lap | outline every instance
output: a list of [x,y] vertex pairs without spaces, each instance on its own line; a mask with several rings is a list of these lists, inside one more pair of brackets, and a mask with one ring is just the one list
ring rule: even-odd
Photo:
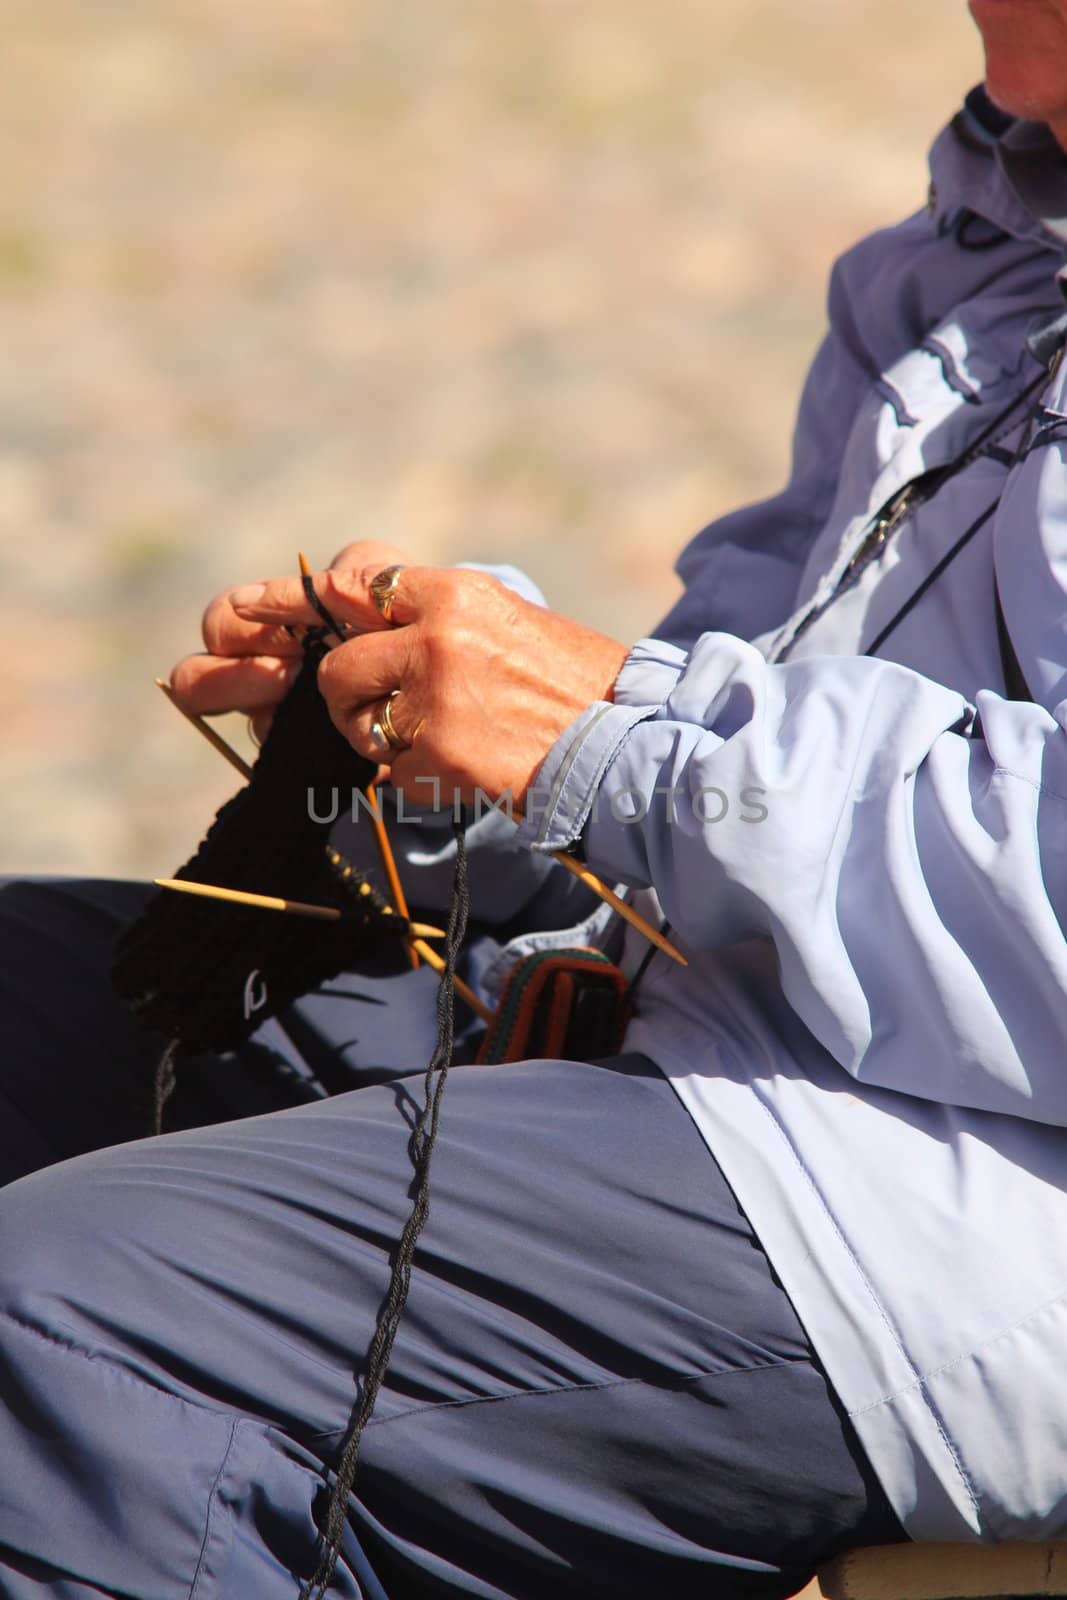
[[[44,878],[0,882],[0,1185],[50,1163],[143,1135],[151,1126],[154,1067],[167,1041],[160,1035],[140,1028],[114,998],[108,977],[115,937],[154,892],[150,885],[121,881]],[[284,1108],[372,1079],[409,1071],[428,1059],[435,1034],[432,1006],[435,976],[425,968],[397,979],[342,975],[261,1027],[241,1053],[185,1060],[167,1114],[167,1128],[181,1129]]]
[[[650,1062],[631,1056],[600,1065],[530,1061],[498,1069],[456,1068],[449,1079],[433,1167],[430,1211],[387,1381],[366,1434],[352,1511],[352,1571],[365,1563],[390,1599],[434,1593],[485,1595],[703,1593],[716,1567],[730,1594],[780,1594],[843,1539],[893,1537],[896,1530],[789,1304],[721,1174],[670,1087]],[[77,1359],[76,1392],[93,1459],[115,1472],[131,1427],[147,1437],[180,1407],[184,1439],[224,1418],[254,1432],[261,1478],[276,1483],[269,1514],[230,1507],[281,1573],[312,1536],[308,1507],[283,1516],[293,1483],[335,1459],[389,1273],[389,1257],[409,1207],[408,1135],[415,1084],[399,1080],[265,1115],[102,1150],[18,1181],[0,1193],[0,1366],[18,1374],[19,1400],[0,1415],[0,1450],[25,1454],[26,1501],[47,1506],[70,1493],[70,1452],[33,1452],[19,1418],[54,1394]],[[19,1508],[0,1514],[0,1574],[4,1545],[42,1561]],[[78,1576],[106,1593],[114,1575],[94,1552]],[[202,1496],[211,1497],[216,1444],[205,1441]],[[128,1491],[143,1498],[151,1529],[148,1467]],[[117,1412],[108,1384],[130,1385]]]

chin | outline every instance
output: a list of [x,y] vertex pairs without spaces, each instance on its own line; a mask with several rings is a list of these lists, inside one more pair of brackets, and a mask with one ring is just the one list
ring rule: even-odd
[[1042,122],[1063,117],[1067,96],[1067,0],[971,0],[970,9],[984,41],[986,64],[986,90],[994,105],[1010,115]]
[[1064,114],[1064,79],[1057,73],[1051,75],[1046,71],[1044,62],[1038,64],[1013,52],[986,49],[985,87],[989,98],[998,109],[1010,115],[1029,120],[1043,122]]
[[1039,105],[1039,97],[1035,95],[1032,86],[1024,82],[1020,84],[1010,73],[1001,75],[988,71],[985,80],[985,89],[990,100],[1000,111],[1019,118],[1035,121],[1044,120]]

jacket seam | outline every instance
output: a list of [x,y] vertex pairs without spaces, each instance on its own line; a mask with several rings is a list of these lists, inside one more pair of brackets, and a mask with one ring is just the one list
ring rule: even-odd
[[59,1353],[93,1364],[100,1364],[120,1380],[146,1389],[154,1394],[212,1416],[232,1421],[255,1420],[239,1412],[205,1403],[201,1400],[164,1387],[105,1353],[92,1351],[27,1322],[8,1310],[0,1310],[0,1322],[5,1322],[26,1335],[47,1345]]
[[1036,781],[1024,773],[1020,773],[1001,764],[996,764],[993,769],[993,777],[1001,776],[1011,778],[1024,784],[1040,795],[1044,795],[1067,804],[1067,796]]
[[850,1412],[850,1416],[860,1416],[928,1384],[932,1380],[962,1365],[993,1345],[1017,1332],[1052,1307],[1067,1302],[1067,1290],[1062,1290],[1020,1317],[1014,1322],[983,1339],[969,1349],[925,1373],[919,1374],[914,1382],[892,1391],[859,1410]]
[[231,1425],[226,1447],[211,1486],[208,1497],[203,1536],[191,1587],[189,1593],[190,1600],[194,1600],[204,1571],[204,1565],[216,1507],[218,1503],[217,1496],[218,1488],[232,1452],[240,1419],[234,1415]]
[[[554,800],[551,814],[540,834],[540,842],[544,842],[553,830],[561,828],[573,838],[579,837],[586,827],[601,785],[636,727],[642,722],[650,720],[665,702],[651,707],[617,707],[607,704],[590,725],[580,735],[576,747],[571,754]],[[580,802],[569,826],[561,811],[569,792],[568,787],[575,763],[600,722],[613,708],[629,712],[627,724],[600,754],[590,778],[585,798]]]
[[[915,1367],[870,1280],[818,1190],[810,1173],[781,1125],[766,1104],[760,1100],[759,1104],[849,1260],[901,1358],[914,1375],[913,1382],[902,1387],[897,1393],[909,1392],[914,1389],[923,1390],[924,1378]],[[960,1456],[928,1394],[922,1393],[926,1409],[955,1467],[961,1483],[976,1513],[981,1516],[980,1505],[974,1485],[965,1470]],[[849,1418],[864,1414],[866,1407],[858,1411],[848,1410]]]
[[540,844],[548,837],[557,820],[560,805],[566,784],[577,758],[590,734],[611,708],[605,704],[589,723],[576,735],[564,756],[552,786],[544,821],[538,831],[537,840]]
[[586,1383],[566,1383],[502,1391],[491,1395],[473,1396],[453,1400],[431,1401],[411,1406],[390,1416],[370,1419],[366,1428],[383,1427],[413,1415],[425,1415],[443,1410],[514,1400],[575,1393],[595,1392],[627,1386],[643,1386],[655,1391],[670,1391],[711,1378],[726,1378],[787,1367],[810,1364],[809,1358],[802,1356],[775,1359],[742,1366],[703,1370],[677,1375],[673,1380],[658,1383],[646,1378],[618,1378]]

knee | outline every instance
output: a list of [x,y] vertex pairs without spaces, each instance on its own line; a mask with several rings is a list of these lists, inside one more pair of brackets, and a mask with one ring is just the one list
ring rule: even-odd
[[68,1161],[25,1177],[0,1189],[0,1313],[45,1331],[63,1329],[74,1334],[80,1322],[95,1320],[117,1299],[120,1275],[116,1269],[126,1247],[123,1237],[123,1220],[114,1186],[100,1180],[98,1159],[91,1156]]

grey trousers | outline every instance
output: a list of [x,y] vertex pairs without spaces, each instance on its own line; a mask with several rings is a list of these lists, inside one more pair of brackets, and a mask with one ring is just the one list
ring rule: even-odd
[[[155,1041],[140,1034],[112,1002],[104,976],[114,931],[143,901],[138,885],[9,882],[0,892],[0,1390],[0,1595],[10,1600],[128,1596],[144,1600],[292,1600],[314,1568],[329,1467],[335,1461],[409,1201],[408,1132],[418,1081],[402,1077],[322,1098],[315,1061],[352,1072],[424,1065],[432,1023],[428,977],[339,981],[267,1027],[251,1051],[198,1066],[178,1092],[175,1133],[143,1138]],[[353,1597],[481,1596],[485,1599],[789,1596],[827,1556],[849,1545],[904,1538],[751,1227],[671,1088],[650,1062],[632,1055],[596,1065],[547,1061],[452,1071],[432,1174],[431,1210],[386,1384],[365,1437],[334,1595]]]

